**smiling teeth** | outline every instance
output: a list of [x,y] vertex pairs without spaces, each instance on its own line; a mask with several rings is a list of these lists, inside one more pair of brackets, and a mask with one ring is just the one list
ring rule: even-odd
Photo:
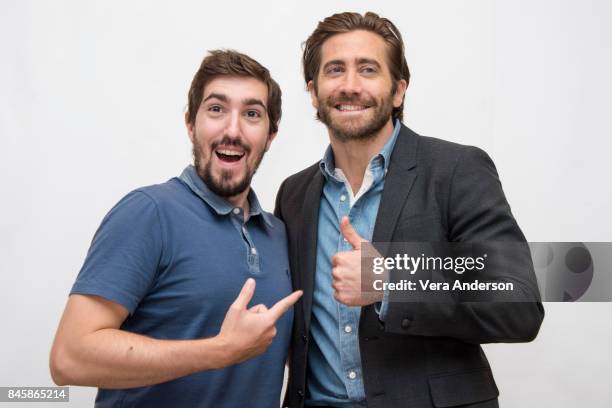
[[338,109],[342,111],[352,111],[361,110],[365,109],[365,106],[355,105],[339,105]]
[[228,156],[241,156],[245,153],[241,153],[233,150],[230,150],[220,149],[216,151],[219,153]]

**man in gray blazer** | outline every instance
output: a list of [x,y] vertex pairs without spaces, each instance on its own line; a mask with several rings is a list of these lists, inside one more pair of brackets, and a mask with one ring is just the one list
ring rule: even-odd
[[278,191],[275,214],[286,222],[290,243],[290,259],[294,286],[305,294],[296,305],[286,406],[375,407],[497,407],[498,390],[480,344],[490,342],[523,342],[535,339],[544,315],[528,249],[517,254],[495,279],[516,284],[522,297],[520,302],[442,302],[401,301],[392,294],[379,292],[363,297],[360,267],[362,242],[482,242],[487,241],[525,243],[525,238],[512,215],[492,160],[480,149],[418,135],[402,124],[403,100],[410,77],[400,33],[390,21],[375,14],[341,13],[322,20],[305,44],[303,58],[305,80],[318,118],[327,126],[331,143],[321,161],[285,180]]

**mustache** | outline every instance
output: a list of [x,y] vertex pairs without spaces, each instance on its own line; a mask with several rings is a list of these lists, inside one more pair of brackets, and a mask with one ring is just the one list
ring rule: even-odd
[[226,135],[222,138],[223,139],[213,142],[211,146],[213,151],[214,150],[221,145],[240,147],[241,148],[247,153],[251,153],[251,147],[247,145],[239,138],[231,138],[230,136]]
[[333,107],[340,104],[359,105],[369,106],[372,107],[377,105],[375,98],[369,97],[363,98],[363,97],[347,95],[348,94],[341,94],[337,96],[329,96],[327,99],[326,104],[331,107]]

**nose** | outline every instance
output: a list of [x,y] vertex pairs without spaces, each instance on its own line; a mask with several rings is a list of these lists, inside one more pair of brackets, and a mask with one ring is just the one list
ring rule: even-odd
[[361,83],[361,79],[358,72],[352,69],[350,69],[345,72],[344,79],[340,90],[347,94],[357,94],[361,93],[362,89]]
[[233,139],[240,137],[240,114],[236,111],[232,111],[230,115],[228,116],[228,120],[225,133],[228,136]]

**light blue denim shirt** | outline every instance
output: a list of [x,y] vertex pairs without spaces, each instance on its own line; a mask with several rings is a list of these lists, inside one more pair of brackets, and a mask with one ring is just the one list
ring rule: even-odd
[[[331,259],[337,252],[352,250],[350,244],[345,241],[340,231],[340,221],[343,216],[348,216],[353,226],[362,238],[371,240],[384,185],[384,179],[401,125],[398,119],[391,136],[379,154],[372,158],[368,166],[362,187],[354,198],[351,190],[341,171],[335,167],[332,149],[328,147],[320,164],[325,180],[320,205],[318,224],[318,239],[311,325],[311,342],[308,355],[308,371],[306,405],[331,405],[341,407],[360,407],[365,401],[365,396],[358,337],[358,330],[361,308],[343,305],[335,300],[331,272]],[[386,301],[379,313],[384,317]]]

